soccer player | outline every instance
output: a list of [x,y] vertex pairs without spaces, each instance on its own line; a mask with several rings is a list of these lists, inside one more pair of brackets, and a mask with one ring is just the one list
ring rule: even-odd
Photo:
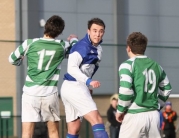
[[100,82],[96,80],[92,80],[92,77],[98,69],[99,63],[101,61],[102,47],[100,46],[105,30],[105,24],[100,18],[94,18],[88,21],[88,28],[86,36],[75,44],[72,48],[69,55],[67,68],[67,72],[64,76],[64,81],[61,88],[61,95],[65,108],[66,118],[68,129],[68,133],[66,138],[78,138],[79,133],[81,124],[80,117],[84,117],[88,121],[89,121],[92,127],[94,138],[108,138],[102,119],[98,111],[95,103],[92,98],[89,87],[96,88],[100,87]]
[[27,74],[25,84],[23,88],[22,103],[22,138],[32,138],[35,122],[47,122],[48,132],[50,138],[59,138],[59,131],[58,133],[59,128],[58,127],[60,118],[59,107],[59,102],[57,86],[58,81],[61,68],[61,63],[65,56],[64,54],[67,49],[70,48],[70,44],[77,42],[77,37],[74,35],[70,35],[68,39],[69,42],[61,40],[56,40],[55,38],[60,35],[63,31],[65,26],[65,22],[60,16],[54,15],[48,19],[45,25],[45,29],[43,38],[28,39],[23,42],[15,51],[10,54],[9,58],[9,62],[15,65],[18,65],[23,56],[27,56]]
[[144,55],[146,48],[147,44],[147,40],[146,36],[139,32],[134,32],[128,36],[127,41],[127,46],[126,50],[129,57],[129,59],[121,64],[119,68],[120,86],[119,91],[119,95],[117,111],[116,116],[117,121],[122,122],[121,129],[120,128],[119,138],[160,138],[160,118],[159,111],[164,105],[164,104],[168,98],[171,91],[171,86],[168,79],[166,74],[163,69],[158,63]]

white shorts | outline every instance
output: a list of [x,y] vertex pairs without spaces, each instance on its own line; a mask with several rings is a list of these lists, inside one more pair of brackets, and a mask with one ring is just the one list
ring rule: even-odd
[[39,97],[27,95],[28,94],[23,93],[22,98],[22,122],[38,122],[55,121],[59,121],[60,119],[60,108],[58,94],[57,92],[53,94],[48,96]]
[[125,116],[121,126],[119,134],[119,138],[161,138],[160,133],[159,126],[160,128],[160,121],[159,112],[157,111],[150,111],[148,112],[144,112],[133,114],[127,113]]
[[63,103],[65,107],[66,119],[67,122],[69,122],[73,121],[79,117],[83,116],[88,113],[92,111],[97,110],[96,104],[95,103],[92,98],[88,88],[87,86],[81,83],[74,81],[69,81],[65,80],[62,85],[61,88],[61,96]]

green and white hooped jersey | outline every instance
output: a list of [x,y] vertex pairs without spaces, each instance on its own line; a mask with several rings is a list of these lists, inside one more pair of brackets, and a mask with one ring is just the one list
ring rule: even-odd
[[146,56],[136,56],[136,57],[129,59],[120,65],[119,70],[120,83],[118,107],[117,106],[118,112],[124,113],[122,112],[136,113],[150,111],[160,109],[160,106],[162,106],[168,98],[171,91],[171,86],[167,77],[164,71],[160,65],[151,59]]
[[[61,67],[61,63],[65,56],[65,52],[70,46],[69,42],[67,42],[62,40],[49,39],[41,38],[36,38],[34,39],[29,39],[25,40],[14,52],[13,51],[9,57],[9,61],[13,64],[17,62],[20,58],[22,56],[27,56],[27,67],[28,65],[26,80],[23,89],[24,92],[29,95],[40,96],[45,96],[50,95],[58,91],[57,89],[57,85],[59,78]],[[77,38],[70,41],[70,43],[72,43],[77,42]]]

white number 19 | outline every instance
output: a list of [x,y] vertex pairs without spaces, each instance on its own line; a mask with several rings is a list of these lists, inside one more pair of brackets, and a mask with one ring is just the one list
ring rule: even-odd
[[[145,77],[145,86],[144,91],[147,92],[151,93],[154,92],[156,85],[156,77],[155,72],[151,69],[147,70],[146,68],[143,72],[143,74]],[[151,89],[148,90],[148,84],[151,84],[152,85]]]

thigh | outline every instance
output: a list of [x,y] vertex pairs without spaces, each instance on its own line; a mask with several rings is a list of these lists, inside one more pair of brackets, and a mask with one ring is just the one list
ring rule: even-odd
[[115,128],[115,138],[118,138],[119,136],[119,128]]
[[70,81],[64,81],[61,88],[61,95],[63,103],[64,103],[67,120],[67,122],[73,121],[73,120],[77,119],[78,116],[83,116],[88,113],[94,110],[97,110],[96,104],[94,102],[90,94],[88,87],[78,82]]
[[172,130],[171,134],[171,138],[176,138],[176,135],[175,130]]
[[59,138],[59,122],[58,121],[52,122],[53,121],[48,121],[47,124],[49,137],[52,138]]
[[22,125],[22,138],[31,137],[33,136],[34,128],[35,124],[32,122],[23,122]]
[[28,94],[23,93],[22,98],[22,122],[39,122],[41,121],[40,112],[40,104],[41,106],[40,98],[38,97],[32,96],[26,95]]
[[116,128],[112,126],[110,126],[110,137],[113,138],[118,138],[116,134]]
[[147,138],[147,134],[145,130],[146,126],[147,125],[148,125],[145,118],[141,113],[137,114],[131,114],[127,113],[124,117],[124,119],[121,125],[119,134],[119,138]]
[[163,137],[166,138],[176,138],[176,134],[174,130],[165,130],[163,133]]
[[79,134],[80,129],[81,125],[81,121],[79,117],[78,119],[74,120],[75,121],[69,122],[67,123],[68,131],[69,134],[75,135]]
[[53,94],[48,96],[44,97],[41,98],[42,103],[41,108],[41,117],[43,122],[50,121],[59,121],[60,119],[60,106],[58,94],[57,92]]
[[168,130],[164,130],[163,132],[163,136],[161,137],[166,138],[172,138],[170,135],[170,131]]
[[149,138],[155,138],[153,137],[157,138],[160,138],[161,137],[160,132],[160,119],[159,112],[157,111],[152,111],[148,112],[145,112],[148,114],[149,118],[150,127],[149,128]]
[[94,110],[84,115],[84,117],[89,123],[90,121],[91,126],[95,125],[96,124],[103,124],[103,121],[101,115],[100,115],[98,110]]

